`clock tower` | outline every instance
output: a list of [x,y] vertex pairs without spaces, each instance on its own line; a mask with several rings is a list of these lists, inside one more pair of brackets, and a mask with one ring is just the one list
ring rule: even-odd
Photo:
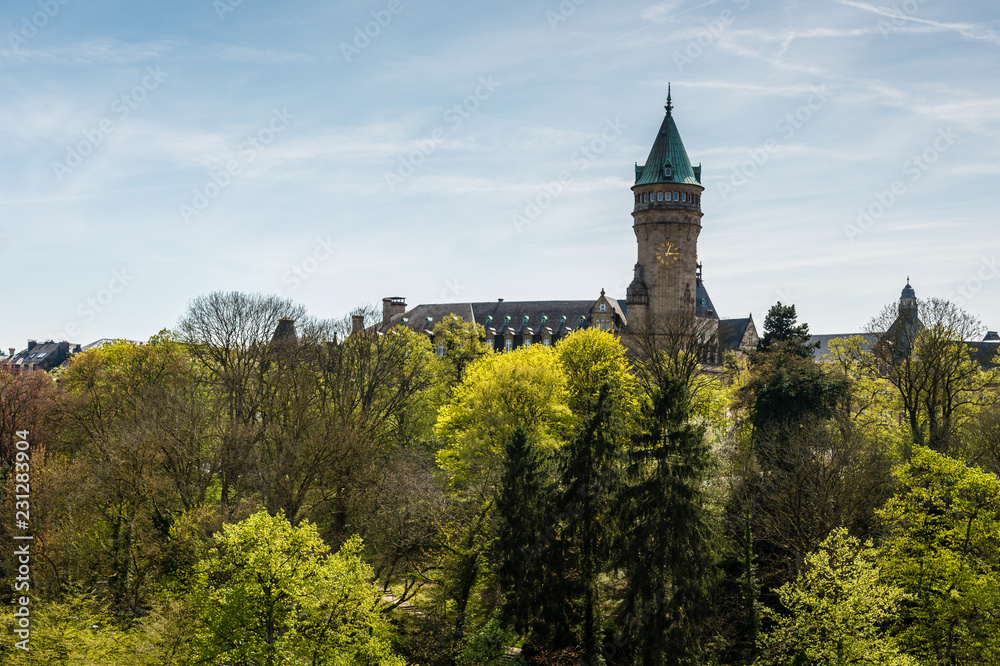
[[701,183],[701,166],[692,167],[672,115],[673,107],[668,86],[666,114],[644,165],[635,165],[633,226],[638,246],[638,259],[633,280],[627,290],[627,312],[630,328],[659,330],[671,315],[680,313],[718,320],[701,280],[700,267],[697,258],[697,242],[701,227],[701,195],[704,189]]

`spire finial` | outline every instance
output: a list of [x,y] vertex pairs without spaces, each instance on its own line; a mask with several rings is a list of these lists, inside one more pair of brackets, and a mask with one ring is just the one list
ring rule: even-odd
[[671,116],[673,106],[671,99],[671,85],[668,81],[668,91],[667,100],[666,104],[665,109],[667,113],[667,116]]

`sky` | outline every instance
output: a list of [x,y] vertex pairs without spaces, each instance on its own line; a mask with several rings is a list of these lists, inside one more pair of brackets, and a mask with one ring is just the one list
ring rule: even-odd
[[698,245],[706,286],[722,317],[754,316],[759,328],[774,302],[792,303],[814,333],[854,332],[899,296],[908,276],[919,298],[949,298],[994,330],[1000,328],[1000,236],[995,225],[1000,195],[1000,16],[993,1],[892,0],[889,5],[852,0],[742,0],[645,2],[632,0],[360,0],[267,2],[263,0],[4,0],[0,12],[0,349],[24,348],[27,338],[87,343],[102,337],[144,339],[176,324],[193,298],[215,291],[261,292],[295,299],[318,318],[338,317],[388,296],[404,296],[408,304],[495,300],[596,299],[601,290],[623,299],[637,255],[631,217],[634,164],[644,162],[663,117],[668,82],[672,85],[673,114],[692,162],[703,166],[702,229]]

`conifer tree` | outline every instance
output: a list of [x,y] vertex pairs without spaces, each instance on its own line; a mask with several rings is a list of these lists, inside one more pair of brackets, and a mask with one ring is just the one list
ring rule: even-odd
[[496,582],[504,596],[500,614],[525,640],[525,651],[560,651],[576,644],[575,619],[579,617],[578,608],[579,589],[575,577],[577,567],[559,531],[565,517],[559,513],[553,496],[554,490],[545,460],[529,441],[524,431],[518,430],[505,446],[505,465],[496,504],[494,558],[496,562]]
[[583,595],[583,612],[581,638],[584,662],[593,665],[604,663],[601,656],[599,608],[598,577],[606,568],[612,536],[608,531],[611,500],[616,465],[615,434],[615,416],[610,407],[609,390],[606,385],[601,390],[585,422],[576,437],[564,448],[562,470],[563,510],[568,519],[565,535],[578,555],[580,566],[580,585]]
[[744,639],[746,643],[746,658],[748,663],[753,662],[757,654],[757,645],[761,631],[761,615],[762,605],[760,601],[760,584],[758,579],[756,558],[753,547],[753,534],[751,526],[750,511],[748,506],[745,515],[745,526],[743,544],[743,575],[740,583],[744,617]]
[[689,382],[682,374],[670,373],[660,376],[646,411],[642,432],[634,442],[626,485],[619,497],[623,546],[618,553],[618,563],[629,581],[620,625],[629,629],[635,664],[649,666],[687,663],[703,652],[702,629],[711,610],[710,603],[716,576],[716,558],[713,532],[704,502],[703,487],[709,464],[709,451],[704,435],[704,427],[690,422],[691,392]]

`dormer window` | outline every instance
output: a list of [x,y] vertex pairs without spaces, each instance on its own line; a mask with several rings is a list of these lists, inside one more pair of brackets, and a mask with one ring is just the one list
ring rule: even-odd
[[672,179],[672,167],[669,165],[665,165],[664,168],[664,177],[668,179]]
[[601,303],[600,305],[599,303],[598,311],[604,313],[602,312],[606,312],[607,307],[605,303]]

